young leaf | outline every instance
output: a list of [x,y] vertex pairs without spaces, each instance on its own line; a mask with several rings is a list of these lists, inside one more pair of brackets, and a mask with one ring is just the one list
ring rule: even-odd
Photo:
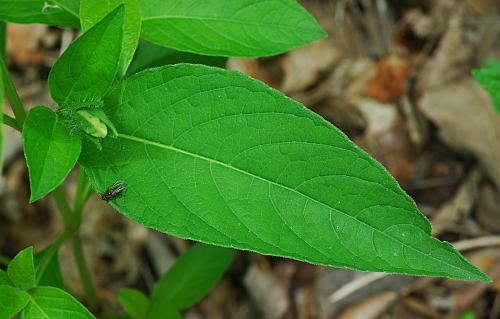
[[80,154],[81,148],[81,140],[79,136],[72,134],[56,113],[46,107],[41,106],[31,109],[24,123],[23,132],[23,139],[24,151],[29,173],[31,191],[30,202],[33,202],[43,197],[62,183],[64,179],[74,166]]
[[230,249],[199,243],[192,246],[189,250],[184,253],[158,282],[154,287],[151,298],[152,304],[169,302],[180,310],[187,308],[202,298],[217,283],[231,263],[234,256],[234,251]]
[[17,254],[8,265],[7,273],[11,281],[19,288],[25,290],[32,288],[35,285],[36,277],[33,258],[33,247],[28,247]]
[[141,35],[146,39],[155,43],[180,50],[207,55],[252,57],[274,55],[308,43],[326,36],[326,34],[311,15],[295,1],[285,0],[262,1],[256,0],[233,0],[229,1],[211,0],[200,1],[196,0],[171,1],[157,0],[140,0],[143,18]]
[[493,103],[497,112],[500,113],[500,61],[491,59],[486,61],[486,63],[483,68],[473,70],[472,73],[474,77],[481,85],[485,90],[489,92],[492,97]]
[[155,303],[151,305],[145,317],[143,318],[152,319],[182,319],[182,317],[177,309],[171,304],[167,302],[163,302],[165,303]]
[[135,319],[141,319],[146,318],[145,314],[146,315],[149,308],[149,300],[147,296],[139,290],[126,288],[122,290],[118,293],[118,298],[120,303],[130,316]]
[[53,287],[37,287],[29,291],[31,296],[30,301],[23,312],[23,319],[29,319],[48,318],[53,319],[82,318],[95,318],[81,303],[68,293],[60,289]]
[[173,64],[182,63],[205,64],[203,65],[215,66],[223,68],[226,66],[227,61],[227,57],[221,57],[201,55],[179,51],[161,46],[147,41],[142,41],[139,45],[136,51],[133,59],[127,71],[127,77],[149,68],[158,67]]
[[105,111],[118,130],[118,139],[102,139],[102,152],[89,142],[84,145],[80,160],[95,190],[102,193],[119,179],[127,186],[120,196],[110,201],[118,210],[139,223],[176,236],[218,245],[291,258],[318,264],[363,270],[489,281],[488,277],[464,259],[450,244],[433,238],[428,220],[421,214],[413,201],[382,166],[354,144],[339,130],[303,106],[260,82],[237,72],[196,65],[180,64],[142,72],[121,83],[105,99]]
[[77,2],[77,0],[62,0],[58,1],[48,0],[0,0],[0,20],[3,20],[16,23],[39,23],[53,25],[57,25],[75,28],[79,28],[80,27],[78,16],[71,12],[71,8],[76,4],[72,3],[72,6],[64,5],[70,2]]
[[0,269],[0,285],[12,285],[12,283],[8,276],[7,272],[4,271]]
[[117,7],[122,4],[124,5],[124,18],[123,41],[122,51],[118,69],[118,73],[121,77],[126,73],[128,66],[132,59],[139,40],[141,25],[141,14],[138,0],[110,0],[106,1],[98,0],[81,0],[80,13],[81,24],[84,31],[88,30],[103,18],[107,14]]
[[15,287],[10,286],[6,285],[0,285],[0,318],[5,319],[11,318],[19,312],[26,306],[29,301],[30,297],[26,292]]
[[[59,288],[65,290],[67,289],[63,279],[58,259],[57,258],[57,251],[49,261],[42,275],[38,273],[37,276],[39,278],[38,285],[43,286],[50,286]],[[38,267],[42,259],[45,254],[50,248],[50,246],[39,252],[34,255],[34,260],[35,268]]]
[[122,43],[123,11],[123,6],[119,6],[98,23],[73,42],[53,66],[49,76],[49,86],[52,97],[61,107],[77,107],[86,104],[96,103],[105,95],[112,83],[117,72]]

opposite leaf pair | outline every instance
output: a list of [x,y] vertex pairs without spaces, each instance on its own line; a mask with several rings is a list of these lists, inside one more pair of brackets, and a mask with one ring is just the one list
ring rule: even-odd
[[8,319],[21,312],[21,319],[50,318],[67,318],[71,316],[77,315],[81,318],[96,319],[91,313],[72,296],[60,288],[45,286],[39,286],[43,277],[37,276],[34,263],[33,248],[29,247],[19,252],[9,264],[6,272],[0,270],[0,319]]

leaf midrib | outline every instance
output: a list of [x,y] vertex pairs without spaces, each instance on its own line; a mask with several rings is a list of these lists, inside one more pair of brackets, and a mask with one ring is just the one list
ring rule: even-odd
[[[451,264],[444,260],[439,259],[403,242],[396,238],[392,237],[385,233],[377,229],[371,225],[352,216],[351,215],[336,208],[332,207],[325,203],[299,191],[271,180],[265,178],[214,159],[198,154],[187,151],[173,146],[162,144],[158,142],[154,142],[144,138],[118,133],[118,137],[132,141],[146,144],[180,153],[192,157],[211,162],[235,171],[274,185],[288,190],[309,199],[314,202],[326,207],[356,221],[367,226],[388,239],[396,242],[421,254],[465,273],[471,274],[475,279],[478,275],[469,271]],[[429,236],[431,234],[425,234]]]

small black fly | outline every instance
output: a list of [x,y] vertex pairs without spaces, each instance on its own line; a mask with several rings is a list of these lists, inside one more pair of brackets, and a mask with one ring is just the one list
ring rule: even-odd
[[109,201],[111,199],[115,198],[121,194],[124,191],[125,187],[125,183],[121,181],[117,181],[111,186],[107,189],[105,193],[101,195],[101,199],[105,201]]

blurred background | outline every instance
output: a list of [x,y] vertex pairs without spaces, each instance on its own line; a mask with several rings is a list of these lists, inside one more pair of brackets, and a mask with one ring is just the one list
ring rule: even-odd
[[[424,0],[420,1],[372,0],[302,0],[302,4],[314,15],[329,34],[328,38],[275,57],[256,59],[225,59],[201,57],[141,43],[129,75],[145,67],[183,61],[213,64],[227,64],[227,68],[247,73],[306,105],[345,132],[352,140],[382,163],[416,201],[421,210],[432,222],[434,235],[453,244],[470,260],[495,280],[490,284],[440,279],[367,273],[322,267],[240,251],[230,270],[210,294],[184,315],[187,319],[252,318],[326,318],[356,319],[385,318],[476,318],[499,319],[500,312],[500,114],[496,113],[490,97],[471,77],[471,70],[480,67],[490,58],[500,59],[500,0]],[[148,292],[155,281],[191,243],[149,230],[127,219],[94,196],[86,207],[81,232],[85,252],[105,311],[121,311],[115,293],[123,287],[135,287]],[[51,198],[46,198],[28,206],[29,182],[19,133],[5,127],[4,169],[0,183],[0,253],[11,258],[22,248],[33,244],[38,251],[51,243],[63,229],[63,223]],[[8,25],[8,62],[20,94],[26,105],[53,105],[47,90],[47,75],[54,61],[78,34],[78,30],[67,30],[41,25]],[[85,300],[85,294],[68,247],[62,247],[59,259],[66,284],[74,294]],[[75,192],[77,172],[73,172],[64,185],[69,197]]]

